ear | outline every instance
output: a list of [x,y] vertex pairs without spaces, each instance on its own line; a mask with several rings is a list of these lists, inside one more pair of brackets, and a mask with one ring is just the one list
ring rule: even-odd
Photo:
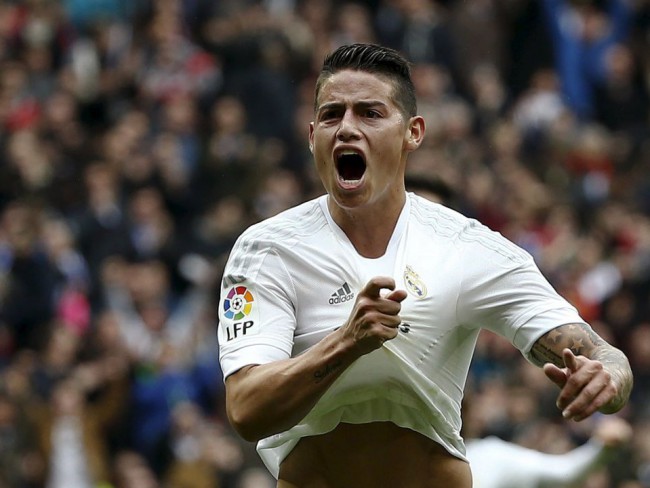
[[311,153],[313,154],[314,142],[314,122],[310,122],[309,127],[309,148]]
[[423,116],[413,116],[409,121],[409,126],[407,134],[406,147],[407,150],[412,151],[418,148],[421,144],[424,138],[425,132],[425,122]]

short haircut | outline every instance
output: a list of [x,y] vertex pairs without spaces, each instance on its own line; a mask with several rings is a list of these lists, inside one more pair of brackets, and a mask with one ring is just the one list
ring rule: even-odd
[[320,73],[316,82],[315,93],[315,109],[317,109],[318,99],[323,83],[334,74],[343,70],[356,70],[384,76],[393,84],[393,99],[405,116],[410,117],[417,115],[417,105],[414,85],[411,78],[410,64],[397,50],[373,44],[352,44],[341,46],[326,56]]

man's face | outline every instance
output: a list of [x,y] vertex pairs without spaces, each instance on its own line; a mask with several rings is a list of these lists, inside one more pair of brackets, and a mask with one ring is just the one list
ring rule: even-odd
[[325,81],[319,94],[314,122],[310,124],[309,138],[318,173],[327,191],[340,207],[350,209],[382,201],[403,198],[404,185],[403,181],[407,153],[417,147],[423,133],[423,124],[420,117],[406,119],[393,99],[393,86],[386,78],[361,71],[345,70],[335,74]]

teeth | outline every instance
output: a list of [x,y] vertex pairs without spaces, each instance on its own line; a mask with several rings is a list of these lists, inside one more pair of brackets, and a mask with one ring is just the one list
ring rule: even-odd
[[343,156],[352,155],[356,155],[360,154],[356,151],[354,150],[344,150],[338,155]]

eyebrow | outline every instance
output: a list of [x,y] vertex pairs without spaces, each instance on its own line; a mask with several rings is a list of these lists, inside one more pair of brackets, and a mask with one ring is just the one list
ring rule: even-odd
[[[379,100],[362,100],[354,103],[353,106],[356,108],[367,108],[379,106],[387,106],[386,102]],[[347,104],[340,102],[329,102],[325,103],[317,108],[317,113],[325,110],[339,108]]]

